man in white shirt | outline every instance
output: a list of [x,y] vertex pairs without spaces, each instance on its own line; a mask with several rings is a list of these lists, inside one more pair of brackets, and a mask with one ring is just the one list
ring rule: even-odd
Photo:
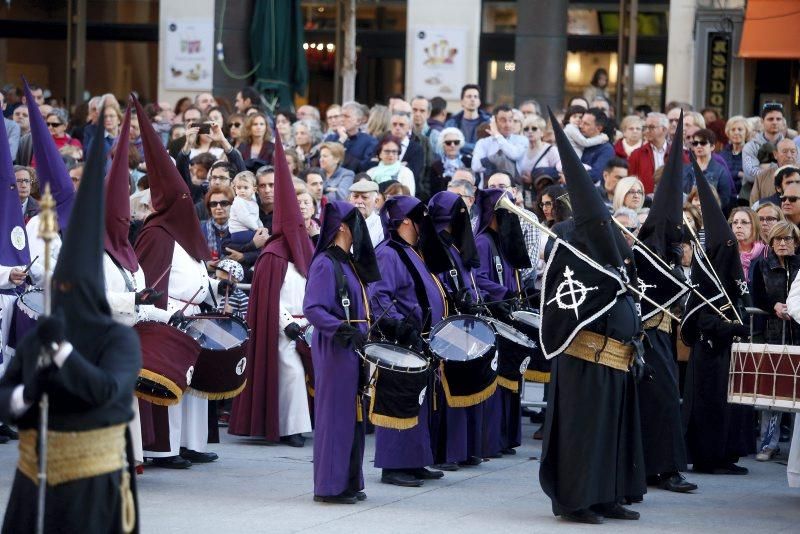
[[[511,162],[517,162],[524,156],[528,146],[528,142],[526,138],[520,135],[512,134],[512,109],[506,105],[500,105],[495,108],[493,117],[490,122],[490,136],[477,141],[473,154],[471,169],[477,173],[483,173],[488,170],[505,172],[507,169],[497,167],[498,162],[496,156],[500,151]],[[488,169],[486,164],[493,164],[495,168]],[[516,169],[515,164],[508,167]]]
[[377,194],[379,190],[378,184],[372,180],[362,179],[350,186],[349,190],[350,194],[349,198],[349,202],[359,210],[366,221],[372,244],[375,248],[384,238],[384,232],[380,217],[375,210]]

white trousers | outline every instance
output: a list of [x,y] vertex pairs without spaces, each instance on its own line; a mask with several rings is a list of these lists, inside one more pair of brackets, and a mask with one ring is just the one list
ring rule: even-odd
[[278,348],[279,356],[278,381],[279,393],[279,430],[280,436],[287,436],[312,431],[305,379],[305,371],[299,356],[295,348],[295,342],[290,340],[282,331],[279,335],[279,344]]
[[790,487],[796,488],[800,488],[800,414],[795,414],[793,434],[792,436],[787,468],[788,483]]
[[170,451],[166,452],[145,451],[144,456],[156,458],[179,455],[180,447],[199,452],[205,452],[207,448],[208,432],[208,400],[186,393],[179,404],[168,407]]

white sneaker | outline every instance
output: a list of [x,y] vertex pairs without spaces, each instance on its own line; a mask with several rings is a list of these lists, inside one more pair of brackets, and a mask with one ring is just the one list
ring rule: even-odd
[[760,451],[756,456],[756,461],[768,461],[772,459],[774,455],[779,451],[775,448],[766,447]]

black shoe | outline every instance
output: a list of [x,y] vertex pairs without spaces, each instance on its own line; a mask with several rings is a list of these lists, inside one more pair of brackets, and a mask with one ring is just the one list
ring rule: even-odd
[[0,436],[4,436],[12,440],[18,440],[19,436],[17,432],[9,426],[5,424],[0,423]]
[[315,495],[313,499],[315,502],[319,502],[337,504],[355,504],[358,500],[356,495],[352,493],[346,491],[338,495],[332,496],[323,496]]
[[472,467],[480,465],[484,461],[480,457],[476,456],[469,456],[466,460],[458,463],[459,466],[464,467]]
[[587,524],[603,524],[604,520],[602,516],[589,509],[576,510],[576,511],[564,514],[561,514],[561,518],[568,521]]
[[293,435],[281,437],[280,441],[292,447],[303,448],[305,443],[305,438],[300,434],[293,434]]
[[459,469],[459,465],[455,463],[451,462],[447,462],[443,463],[435,464],[432,467],[438,470],[445,471],[456,471]]
[[358,501],[365,501],[367,498],[367,496],[365,492],[361,491],[356,491],[354,494],[354,495]]
[[700,473],[718,475],[747,475],[749,472],[747,468],[741,467],[732,463],[719,467],[713,467],[693,465],[693,471]]
[[10,438],[6,436],[2,435],[0,435],[0,444],[4,444],[9,442],[10,440]]
[[687,493],[698,489],[697,485],[689,482],[679,473],[675,473],[670,476],[662,476],[661,481],[658,485],[659,488],[669,491],[680,493]]
[[617,503],[607,504],[593,505],[590,509],[606,518],[626,520],[637,520],[641,517],[638,512],[624,508],[623,506]]
[[423,485],[423,481],[408,473],[401,471],[390,471],[384,470],[381,477],[381,482],[387,484],[395,485],[405,487],[419,487]]
[[422,480],[431,480],[443,478],[444,474],[442,471],[437,470],[433,470],[422,467],[422,468],[413,469],[406,471],[412,475],[416,478]]
[[192,463],[191,461],[180,456],[169,456],[171,457],[156,458],[152,458],[152,466],[170,469],[185,469],[191,467]]
[[516,450],[513,448],[505,448],[500,451],[502,455],[514,455],[516,454]]
[[185,459],[190,461],[193,463],[210,463],[216,461],[218,458],[218,454],[211,452],[200,452],[187,449],[181,448],[180,456]]

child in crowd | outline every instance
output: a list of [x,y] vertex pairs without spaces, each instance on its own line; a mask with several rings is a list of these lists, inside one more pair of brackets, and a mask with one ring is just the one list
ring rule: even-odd
[[586,110],[581,106],[570,106],[566,112],[563,120],[565,133],[576,153],[581,157],[585,148],[600,145],[609,141],[607,134],[601,134],[587,139],[581,132],[579,127],[583,114]]
[[[245,321],[249,301],[249,297],[242,289],[235,288],[227,297],[223,295],[218,302],[218,311],[227,314],[236,315]],[[237,262],[231,259],[224,259],[218,262],[216,269],[216,278],[221,280],[226,279],[238,283],[242,282],[244,275],[242,266]]]
[[249,171],[244,171],[237,174],[234,178],[233,183],[236,195],[231,208],[228,228],[231,234],[231,242],[238,244],[243,244],[248,242],[253,238],[255,231],[264,226],[259,217],[259,208],[254,196],[256,185],[255,175]]

